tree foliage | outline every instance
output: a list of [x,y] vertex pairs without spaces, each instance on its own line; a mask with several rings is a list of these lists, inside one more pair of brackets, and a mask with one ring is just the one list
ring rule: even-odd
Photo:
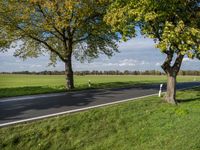
[[162,66],[161,66],[168,76],[168,84],[166,98],[167,102],[175,103],[176,83],[176,77],[180,69],[184,55],[192,59],[196,58],[200,59],[200,0],[135,0],[116,0],[112,5],[105,18],[108,24],[112,25],[115,31],[122,32],[124,38],[128,37],[128,38],[136,36],[135,33],[135,28],[140,28],[141,34],[147,37],[154,39],[156,44],[156,47],[160,49],[162,53],[166,54],[167,57]]
[[103,22],[102,18],[109,4],[108,1],[80,0],[45,0],[47,1],[39,0],[13,0],[3,1],[0,2],[0,19],[1,23],[0,30],[1,30],[0,37],[1,37],[0,42],[1,50],[6,49],[12,42],[20,40],[23,43],[20,48],[16,51],[15,55],[23,58],[32,57],[36,57],[45,52],[50,51],[52,61],[55,62],[58,57],[63,61],[67,61],[67,56],[72,50],[78,60],[88,58],[96,58],[101,52],[111,57],[113,51],[117,51],[117,46],[115,43],[118,37],[115,33],[111,32],[111,28]]
[[1,23],[0,28],[1,31],[0,36],[0,50],[4,51],[13,43],[17,41],[21,41],[21,46],[16,50],[15,55],[25,59],[28,57],[37,57],[42,54],[48,52],[50,53],[51,64],[55,64],[58,58],[65,63],[65,70],[67,77],[67,88],[69,89],[74,88],[72,62],[72,55],[74,55],[76,59],[82,61],[86,59],[90,60],[99,56],[99,54],[105,54],[112,57],[113,52],[117,51],[117,47],[116,42],[118,39],[117,33],[111,31],[111,27],[102,20],[107,8],[110,4],[109,0],[103,0],[99,1],[93,0],[31,0],[2,0],[0,3],[0,19]]
[[[106,21],[113,26],[116,31],[126,31],[122,33],[126,36],[131,34],[128,31],[133,30],[131,26],[136,26],[140,27],[142,34],[150,38],[155,39],[157,47],[164,53],[172,52],[178,54],[186,55],[190,58],[200,58],[200,19],[199,21],[200,13],[200,9],[199,5],[200,1],[196,0],[143,0],[130,0],[126,1],[122,0],[116,0],[105,18]],[[133,38],[136,34],[132,34]],[[135,31],[131,32],[135,33]]]

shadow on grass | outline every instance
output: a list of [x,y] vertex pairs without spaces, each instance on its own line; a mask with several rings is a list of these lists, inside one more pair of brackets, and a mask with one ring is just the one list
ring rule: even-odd
[[86,84],[78,86],[77,87],[75,90],[91,89],[99,89],[114,88],[122,88],[135,87],[149,85],[159,84],[159,82],[145,81],[136,81],[138,82],[134,81],[129,81],[131,82],[115,82],[99,83],[92,83],[90,88],[89,89],[88,85],[84,85]]
[[[66,90],[64,86],[57,86],[53,87],[45,86],[27,86],[23,87],[18,87],[4,88],[0,88],[0,98],[6,97],[21,96],[30,95],[41,94],[54,93],[65,92]],[[93,89],[97,89],[114,88],[121,88],[136,87],[144,85],[147,85],[153,82],[143,81],[145,82],[114,82],[102,83],[98,83],[92,84],[91,88],[90,86],[89,88],[87,84],[80,85],[76,85],[76,88],[71,91],[76,91]]]
[[20,96],[29,95],[38,94],[42,94],[56,92],[62,92],[64,91],[64,87],[56,87],[40,86],[28,86],[24,87],[20,87],[4,88],[0,88],[0,98],[5,97]]
[[186,90],[188,91],[184,90],[184,92],[188,92],[189,94],[190,91],[194,92],[198,92],[195,96],[195,98],[179,99],[176,101],[179,103],[185,103],[195,101],[200,101],[200,88],[198,87],[199,88],[194,88],[190,90]]
[[[57,93],[61,92],[65,92],[66,90],[64,85],[59,85],[61,86],[34,86],[16,87],[4,88],[0,88],[0,98],[6,97],[19,96],[31,95],[40,94]],[[159,82],[155,81],[142,80],[144,81],[138,81],[120,82],[115,82],[97,83],[92,83],[91,87],[87,87],[89,86],[86,84],[78,85],[80,84],[75,84],[75,86],[76,88],[70,91],[77,91],[93,89],[108,89],[106,88],[116,89],[120,88],[120,89],[136,87],[146,86],[146,88],[149,88],[149,86],[156,86],[156,89],[160,83],[166,83],[162,81]],[[177,86],[177,88],[179,88],[183,86],[183,84],[184,84],[185,87],[190,86],[190,83],[184,83],[179,83]],[[192,90],[195,91],[200,91],[200,88],[196,88]],[[164,84],[163,90],[167,89],[166,88]]]
[[185,103],[195,101],[200,101],[200,97],[195,97],[197,98],[184,99],[177,100],[178,103]]

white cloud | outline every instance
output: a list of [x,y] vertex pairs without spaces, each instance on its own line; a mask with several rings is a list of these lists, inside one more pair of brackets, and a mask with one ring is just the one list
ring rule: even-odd
[[102,66],[118,66],[118,63],[103,63]]
[[125,59],[121,60],[112,62],[109,62],[109,60],[106,62],[100,63],[102,62],[96,62],[90,63],[87,65],[96,66],[103,66],[110,67],[114,66],[118,67],[122,67],[127,66],[125,67],[135,66],[144,65],[148,65],[149,63],[145,61],[141,60],[143,61],[132,59]]
[[[73,59],[73,71],[84,70],[122,70],[120,71],[127,70],[150,70],[154,69],[157,70],[161,70],[161,65],[166,56],[159,52],[159,49],[154,48],[155,44],[152,39],[138,37],[125,42],[119,43],[119,49],[120,53],[115,53],[115,55],[109,59],[108,57],[102,55],[98,58],[89,63],[85,62],[81,63]],[[64,70],[64,63],[60,61],[56,64],[56,67],[48,66],[49,61],[49,57],[48,53],[45,55],[38,58],[23,60],[12,56],[14,52],[14,49],[10,49],[7,53],[0,53],[0,71],[20,71],[27,70],[31,71],[54,70]],[[182,68],[187,70],[188,69],[200,70],[200,61],[196,59],[192,60],[188,58],[184,58]]]
[[34,65],[30,65],[30,68],[35,68],[42,67],[42,65],[32,64]]
[[150,63],[143,60],[141,63],[141,65],[149,65]]
[[183,57],[183,62],[198,62],[198,60],[196,59],[191,59],[187,57],[185,57],[184,59]]
[[158,62],[154,65],[159,66],[163,65],[161,64],[163,63]]
[[120,61],[119,62],[119,66],[134,66],[139,62],[137,60],[129,59],[124,59]]
[[140,37],[142,38],[136,38],[126,41],[128,42],[123,42],[119,43],[119,50],[123,51],[124,50],[131,50],[146,49],[153,49],[151,48],[155,49],[155,44],[153,40],[148,38],[144,38]]

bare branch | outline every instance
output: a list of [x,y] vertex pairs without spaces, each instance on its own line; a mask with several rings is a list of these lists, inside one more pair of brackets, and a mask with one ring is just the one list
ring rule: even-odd
[[64,62],[66,61],[66,59],[62,57],[62,56],[59,52],[54,49],[46,42],[42,40],[31,35],[28,35],[29,37],[43,44],[47,47],[48,47],[49,50],[58,55],[60,59]]
[[89,38],[92,34],[89,34],[85,37],[83,37],[79,39],[73,41],[73,43],[78,43],[83,41]]

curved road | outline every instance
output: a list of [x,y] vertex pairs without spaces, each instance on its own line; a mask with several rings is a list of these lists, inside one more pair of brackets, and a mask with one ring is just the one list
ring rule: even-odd
[[[121,88],[112,89],[90,90],[63,93],[51,94],[47,94],[31,96],[26,96],[10,98],[6,98],[0,99],[0,126],[4,126],[21,122],[39,119],[57,115],[84,110],[94,107],[97,107],[119,102],[123,100],[127,100],[132,99],[139,97],[155,94],[157,94],[159,89],[159,84],[155,85],[149,85],[137,87]],[[190,82],[186,83],[178,83],[177,87],[178,89],[189,88],[196,86],[200,86],[200,82]]]

